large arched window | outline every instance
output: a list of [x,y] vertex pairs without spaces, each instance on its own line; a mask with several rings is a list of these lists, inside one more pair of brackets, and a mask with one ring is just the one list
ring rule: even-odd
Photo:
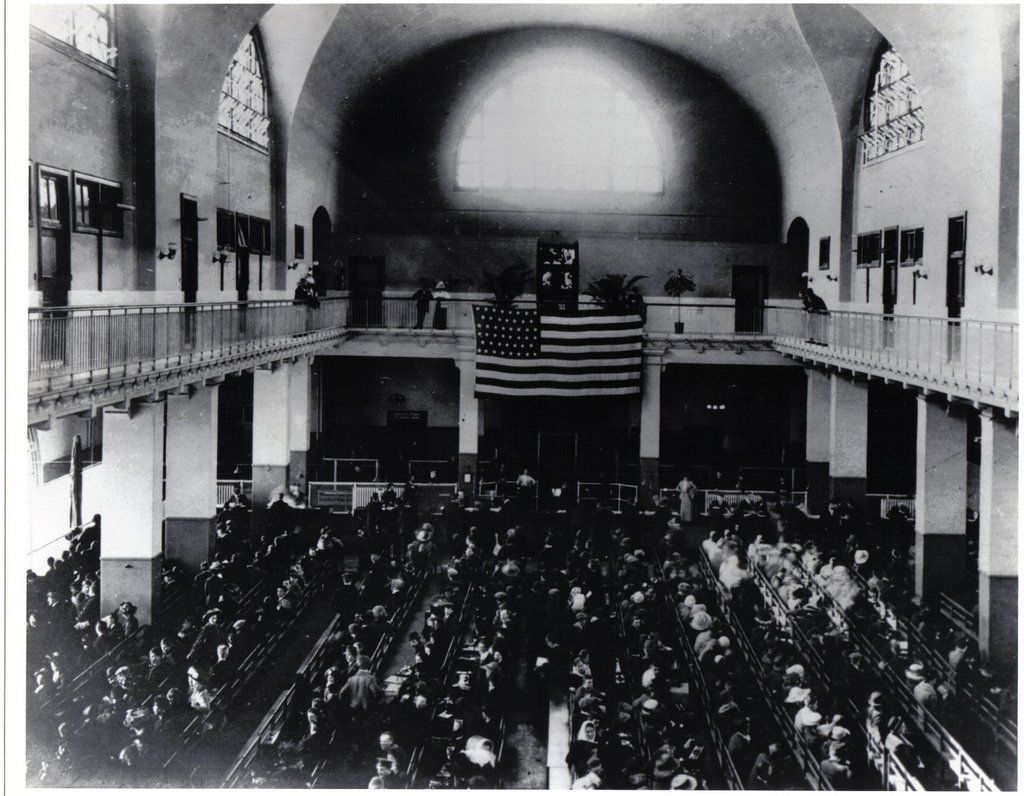
[[458,189],[496,191],[584,191],[656,194],[664,189],[663,161],[651,125],[635,99],[627,90],[592,70],[574,66],[553,65],[529,69],[500,82],[473,111],[458,146],[456,162],[456,185]]
[[269,145],[269,128],[268,101],[265,74],[259,46],[253,34],[247,34],[234,56],[222,86],[218,122],[221,127],[264,148]]
[[66,45],[110,67],[116,67],[117,49],[114,44],[113,6],[105,4],[92,5],[80,4],[76,5],[59,5],[31,6],[30,11],[30,24]]
[[864,164],[922,141],[924,136],[924,123],[920,98],[906,64],[893,49],[889,48],[881,55],[876,69],[868,99],[865,123],[866,131],[861,137]]

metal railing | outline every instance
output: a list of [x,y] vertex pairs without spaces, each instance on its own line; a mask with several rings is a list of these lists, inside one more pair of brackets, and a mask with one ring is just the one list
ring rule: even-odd
[[31,309],[29,314],[28,335],[30,392],[43,391],[66,380],[85,383],[179,366],[210,362],[258,345],[268,346],[316,332],[345,328],[347,303],[344,299],[327,299],[314,308],[298,301],[263,301],[219,303],[56,308]]
[[[913,520],[915,516],[916,497],[912,496],[895,494],[869,493],[865,496],[868,503],[869,519],[886,519],[892,510],[898,507],[906,510],[908,519]],[[873,510],[877,506],[877,515]]]
[[638,495],[638,486],[633,484],[588,482],[577,482],[577,502],[589,500],[596,501],[606,501],[614,506],[616,511],[621,511],[624,505],[631,505],[635,503]]
[[[308,484],[310,506],[317,509],[326,509],[341,513],[350,513],[354,510],[365,507],[370,501],[372,493],[382,494],[387,485],[382,482],[328,482],[312,481]],[[440,511],[454,493],[457,485],[453,483],[437,483],[419,484],[415,485],[419,495],[419,511],[431,513]],[[392,486],[396,497],[402,497],[405,487],[399,483]]]
[[252,480],[218,480],[216,484],[217,492],[217,506],[222,507],[232,496],[234,487],[239,486],[242,494],[251,506],[252,500]]
[[869,370],[886,372],[896,376],[915,377],[934,384],[1009,398],[1016,402],[1018,386],[1017,362],[1019,347],[1019,325],[1014,323],[928,317],[904,316],[842,311],[820,314],[791,309],[784,311],[799,319],[801,331],[797,334],[778,334],[775,342],[784,349],[795,349],[838,357],[851,364]]

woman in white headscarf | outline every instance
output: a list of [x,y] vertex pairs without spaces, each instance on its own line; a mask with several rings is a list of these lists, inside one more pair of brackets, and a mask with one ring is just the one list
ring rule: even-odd
[[566,761],[572,771],[577,772],[586,772],[587,763],[597,748],[597,727],[594,721],[589,719],[582,722],[576,737],[570,744]]

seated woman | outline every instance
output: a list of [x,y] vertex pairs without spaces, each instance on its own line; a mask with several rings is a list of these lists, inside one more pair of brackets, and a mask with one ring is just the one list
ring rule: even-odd
[[576,738],[570,744],[566,758],[566,762],[572,771],[582,773],[586,771],[587,762],[597,749],[597,726],[594,720],[584,720],[581,725]]
[[475,777],[481,777],[488,782],[487,787],[493,787],[496,782],[496,758],[493,741],[481,736],[472,736],[466,740],[466,748],[454,756],[450,765],[451,770],[460,780],[465,781]]

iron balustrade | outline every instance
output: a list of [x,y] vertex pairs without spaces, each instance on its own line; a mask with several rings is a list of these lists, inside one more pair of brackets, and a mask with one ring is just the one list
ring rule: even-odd
[[[363,298],[343,296],[321,299],[317,306],[289,300],[187,304],[41,308],[29,310],[29,394],[185,366],[215,362],[225,357],[288,346],[317,333],[383,331],[448,338],[473,333],[473,305],[487,302],[483,298],[432,299],[427,306],[410,297]],[[971,398],[990,398],[1016,404],[1019,331],[1017,323],[849,312],[808,313],[791,301],[739,308],[729,298],[698,301],[647,301],[644,328],[648,340],[742,340],[755,338],[790,355],[837,359],[853,369],[911,379]],[[532,300],[520,299],[516,306],[537,307]],[[596,306],[584,297],[581,308]]]
[[1019,348],[1019,326],[1015,323],[838,311],[824,314],[793,309],[785,311],[801,320],[803,330],[798,334],[778,334],[775,343],[783,352],[835,357],[858,369],[918,379],[946,390],[1008,399],[1016,404],[1018,387],[1017,360]]
[[284,344],[310,334],[345,328],[347,308],[345,299],[325,299],[316,308],[296,301],[263,301],[220,303],[31,309],[28,333],[30,393],[44,392],[65,383],[78,384],[153,372],[175,367],[208,363],[260,347],[271,348],[277,343]]

